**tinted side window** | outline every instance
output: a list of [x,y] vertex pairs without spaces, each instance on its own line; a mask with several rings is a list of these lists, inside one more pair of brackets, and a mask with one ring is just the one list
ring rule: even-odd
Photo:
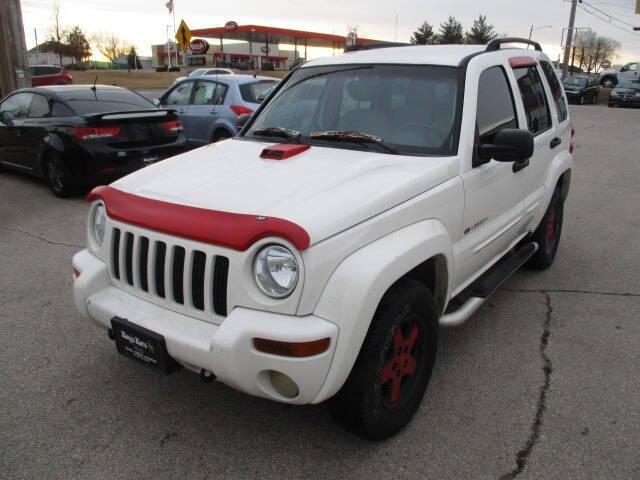
[[529,130],[534,134],[539,133],[551,127],[551,118],[543,85],[541,79],[535,66],[530,67],[516,68],[513,70],[518,84],[525,110]]
[[195,82],[189,81],[187,82],[183,82],[175,88],[169,93],[165,99],[164,103],[167,105],[188,105],[190,98],[193,84]]
[[28,116],[31,118],[41,118],[49,115],[50,110],[49,106],[49,102],[47,98],[43,95],[35,94],[31,103]]
[[481,141],[490,143],[494,134],[505,128],[517,128],[518,124],[516,112],[511,90],[505,73],[502,67],[496,66],[486,70],[481,74],[478,88],[477,125]]
[[27,117],[29,109],[33,96],[33,94],[29,93],[19,93],[10,97],[6,100],[0,105],[0,112],[9,112],[17,118],[23,118]]
[[[562,87],[553,67],[549,62],[541,61],[540,63],[542,67],[543,71],[551,90],[555,105],[558,117],[560,123],[567,119],[568,114],[566,102],[562,94]],[[595,85],[595,79],[590,82]]]
[[51,116],[56,117],[63,117],[74,116],[74,112],[68,107],[62,103],[55,101],[53,104],[51,112]]

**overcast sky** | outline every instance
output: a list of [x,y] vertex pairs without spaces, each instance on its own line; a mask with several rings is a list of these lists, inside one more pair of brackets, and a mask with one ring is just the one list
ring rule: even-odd
[[[435,0],[329,0],[299,1],[271,0],[267,2],[256,0],[230,1],[174,0],[177,24],[183,17],[190,28],[221,26],[228,20],[234,20],[240,24],[251,23],[346,35],[347,25],[358,26],[359,36],[393,41],[396,37],[395,19],[398,15],[397,41],[408,41],[412,32],[425,20],[436,26],[450,15],[457,17],[467,30],[480,13],[485,14],[499,33],[528,37],[530,25],[552,27],[535,30],[532,38],[542,43],[545,51],[554,61],[558,58],[562,29],[568,22],[570,3],[564,0],[460,0],[447,2]],[[152,44],[164,43],[166,39],[166,25],[172,25],[172,19],[165,6],[166,0],[60,0],[62,23],[66,26],[79,25],[88,35],[97,31],[113,31],[135,45],[140,55],[150,55]],[[613,37],[623,44],[617,63],[640,59],[640,32],[630,33],[618,29],[578,8],[576,27],[590,27],[599,34]],[[53,0],[21,0],[25,32],[29,49],[35,45],[34,27],[40,41],[48,36]],[[595,7],[625,22],[640,26],[640,15],[634,15],[635,0],[585,0]],[[630,31],[630,26],[618,24]]]

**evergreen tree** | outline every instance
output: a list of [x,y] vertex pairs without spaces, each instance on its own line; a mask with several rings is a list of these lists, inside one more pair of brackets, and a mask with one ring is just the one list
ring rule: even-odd
[[438,34],[438,44],[464,44],[464,37],[463,28],[462,24],[458,21],[452,16],[450,16],[447,21],[440,24],[440,30]]
[[415,32],[414,31],[410,40],[411,44],[420,45],[431,45],[437,43],[437,37],[434,32],[432,25],[431,25],[425,21]]
[[494,26],[487,23],[485,15],[480,15],[478,19],[474,21],[472,28],[466,34],[465,40],[467,44],[486,44],[497,37],[497,34],[494,29]]
[[74,58],[77,64],[81,64],[83,59],[91,56],[91,47],[85,35],[79,26],[74,26],[69,32],[66,37],[67,43],[67,53]]
[[136,50],[134,46],[131,46],[131,48],[128,55],[128,70],[135,69],[141,69],[141,66]]

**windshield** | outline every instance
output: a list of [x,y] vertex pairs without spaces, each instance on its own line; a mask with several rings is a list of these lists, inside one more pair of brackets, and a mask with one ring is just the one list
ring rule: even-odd
[[640,82],[631,80],[622,80],[624,81],[620,81],[617,85],[617,88],[621,88],[630,89],[640,90]]
[[207,69],[201,68],[200,69],[196,69],[189,73],[188,76],[191,77],[196,76],[200,76],[204,74],[206,70]]
[[576,86],[580,87],[585,85],[586,84],[586,80],[585,78],[575,77],[568,77],[563,80],[564,85],[567,86]]
[[420,155],[453,155],[457,148],[457,135],[458,69],[453,67],[390,65],[351,65],[342,66],[310,67],[297,70],[255,120],[245,135],[263,140],[265,136],[255,135],[254,132],[274,127],[301,133],[299,138],[301,142],[339,148],[366,149],[378,148],[382,153],[390,150],[372,142],[364,144],[317,134],[321,132],[355,132],[376,137],[398,153]]

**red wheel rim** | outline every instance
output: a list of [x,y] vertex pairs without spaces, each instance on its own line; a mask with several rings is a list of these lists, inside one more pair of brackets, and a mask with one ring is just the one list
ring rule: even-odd
[[383,388],[382,394],[385,401],[390,407],[399,404],[404,395],[404,391],[408,389],[408,383],[415,375],[418,365],[420,349],[416,348],[416,344],[420,331],[419,327],[417,323],[406,324],[406,326],[404,334],[402,326],[398,327],[393,335],[392,344],[389,348],[387,359],[380,374],[380,382]]
[[546,240],[547,244],[552,244],[555,239],[556,229],[556,212],[554,207],[550,212],[546,228]]

